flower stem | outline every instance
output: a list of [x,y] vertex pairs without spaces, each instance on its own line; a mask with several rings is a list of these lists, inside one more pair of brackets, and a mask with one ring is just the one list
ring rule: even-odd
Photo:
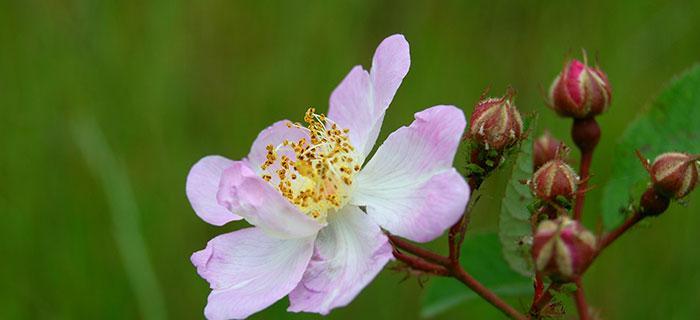
[[607,247],[622,235],[644,218],[642,214],[636,212],[621,225],[611,232],[602,237],[599,243],[599,247],[598,251],[601,251]]
[[579,320],[587,320],[590,318],[589,313],[589,308],[586,302],[585,295],[582,282],[580,277],[575,280],[577,288],[574,294],[575,295],[575,299],[577,310],[579,314]]
[[524,320],[529,319],[507,303],[466,272],[459,264],[451,268],[451,275],[457,279],[494,306],[500,310],[505,314],[512,319]]
[[441,276],[449,276],[450,274],[449,270],[445,267],[439,264],[438,264],[424,260],[423,258],[407,255],[396,249],[393,250],[394,257],[398,260],[401,261],[412,269],[418,271]]
[[[415,270],[441,276],[447,276],[455,278],[464,284],[495,307],[512,319],[525,320],[528,318],[511,306],[474,278],[462,268],[460,264],[449,259],[404,241],[394,236],[389,236],[395,248],[393,252],[395,258]],[[396,248],[401,248],[417,256],[412,256],[405,254]],[[402,241],[396,242],[397,239]],[[431,262],[430,260],[436,260]]]
[[562,285],[558,283],[551,283],[547,288],[533,303],[531,307],[529,313],[532,319],[538,319],[539,316],[542,309],[546,307],[551,301],[553,297],[552,291],[559,291]]
[[390,241],[394,246],[403,250],[416,256],[424,259],[428,261],[442,265],[447,265],[451,262],[448,258],[425,249],[411,243],[394,235],[388,234],[387,235]]
[[583,212],[583,208],[585,201],[585,194],[590,176],[589,172],[593,157],[593,153],[600,139],[601,131],[599,126],[594,118],[586,119],[575,119],[572,128],[572,137],[574,141],[581,153],[581,158],[579,174],[581,179],[578,189],[580,190],[576,197],[573,212],[574,219],[580,220]]
[[470,209],[473,199],[472,197],[475,192],[480,186],[484,179],[476,176],[470,176],[468,179],[468,184],[470,188],[470,198],[465,211],[459,221],[450,228],[448,235],[449,255],[449,259],[454,262],[458,262],[461,250],[461,246],[463,242],[470,216]]

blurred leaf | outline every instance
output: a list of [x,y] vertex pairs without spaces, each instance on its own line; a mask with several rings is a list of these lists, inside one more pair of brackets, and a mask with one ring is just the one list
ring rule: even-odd
[[623,221],[625,217],[625,210],[633,200],[638,199],[649,178],[647,174],[636,157],[634,152],[637,148],[647,157],[652,159],[662,152],[677,151],[696,153],[700,152],[700,84],[700,65],[696,65],[670,83],[653,102],[649,111],[643,114],[629,125],[618,142],[614,153],[611,176],[605,187],[602,202],[604,224],[607,229],[611,229]]
[[531,215],[528,206],[532,201],[532,195],[527,185],[520,182],[530,179],[532,175],[532,147],[533,139],[531,134],[521,145],[521,149],[512,167],[512,172],[501,204],[499,220],[499,234],[500,242],[503,247],[502,251],[505,259],[512,269],[525,276],[532,276],[532,261],[529,253],[530,243],[529,239],[532,234],[530,219]]
[[[532,284],[530,279],[513,272],[501,256],[501,247],[497,235],[492,233],[473,236],[466,240],[462,248],[461,259],[462,266],[474,277],[501,297],[525,296],[532,293]],[[462,303],[478,298],[478,295],[454,278],[433,278],[430,283],[422,307],[421,316],[426,317],[432,317]]]
[[136,201],[128,174],[122,162],[113,153],[96,121],[91,118],[76,120],[72,125],[73,135],[92,173],[101,183],[108,202],[113,223],[112,230],[117,243],[124,267],[135,295],[140,306],[143,319],[167,319],[167,314],[164,297],[150,259],[148,250],[141,229],[139,222],[141,215]]

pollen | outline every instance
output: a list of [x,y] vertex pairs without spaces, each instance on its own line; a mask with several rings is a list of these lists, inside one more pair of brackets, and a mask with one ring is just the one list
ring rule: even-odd
[[330,212],[337,210],[347,203],[354,176],[361,168],[356,156],[356,152],[349,139],[349,129],[343,129],[322,114],[317,114],[314,108],[309,108],[304,115],[305,124],[288,122],[287,127],[291,128],[295,127],[305,131],[309,136],[295,141],[285,139],[280,145],[266,145],[267,153],[264,162],[260,164],[262,178],[267,181],[274,187],[286,198],[308,216],[318,220],[325,220]]

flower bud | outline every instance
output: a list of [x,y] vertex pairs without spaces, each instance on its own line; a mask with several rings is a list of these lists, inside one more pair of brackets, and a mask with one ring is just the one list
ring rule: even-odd
[[580,119],[589,118],[604,112],[609,106],[611,101],[611,87],[605,74],[598,67],[591,67],[575,59],[567,63],[565,67],[560,74],[556,77],[551,86],[549,92],[549,105],[561,116]]
[[567,217],[562,217],[555,220],[546,220],[540,223],[535,233],[533,240],[533,255],[537,271],[550,278],[554,281],[563,282],[567,282],[572,280],[580,274],[586,267],[594,255],[596,250],[596,238],[591,232],[587,230],[578,222]]
[[549,131],[545,131],[542,136],[536,139],[533,144],[533,166],[534,170],[538,169],[547,162],[556,158],[561,155],[559,154],[565,152],[566,148],[563,143],[552,136]]
[[568,201],[573,200],[577,190],[579,182],[579,178],[575,171],[565,162],[557,157],[543,165],[534,173],[532,179],[529,183],[531,190],[536,197],[542,200],[549,201],[555,201],[562,198]]
[[650,170],[653,185],[658,192],[670,198],[679,199],[684,197],[692,191],[698,182],[698,156],[689,155],[684,153],[671,152],[659,155],[654,161],[649,170]]
[[490,98],[482,100],[476,105],[475,109],[470,118],[469,137],[487,149],[493,149],[497,151],[501,151],[519,142],[524,137],[523,128],[523,123],[519,112],[513,102],[513,91],[500,98]]

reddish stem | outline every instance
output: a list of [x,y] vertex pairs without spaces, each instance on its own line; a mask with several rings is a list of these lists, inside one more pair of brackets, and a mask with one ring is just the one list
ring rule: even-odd
[[[459,221],[450,228],[448,235],[449,255],[449,259],[454,262],[459,261],[460,251],[461,253],[461,247],[469,220],[469,211],[472,199],[471,197],[480,186],[483,181],[482,179],[475,176],[470,176],[468,179],[468,184],[470,188],[470,199],[466,209]],[[472,154],[472,161],[474,161],[476,155]]]
[[403,253],[395,249],[393,252],[394,257],[398,260],[401,261],[411,268],[420,271],[436,275],[445,276],[449,276],[450,272],[447,268],[441,265],[435,263],[429,262],[419,257],[410,256]]
[[593,152],[583,152],[581,156],[580,171],[579,169],[581,181],[578,188],[582,191],[577,194],[573,211],[574,219],[580,220],[583,212],[583,208],[585,201],[585,195],[588,182],[590,175],[590,166],[592,162],[593,156]]
[[590,260],[589,266],[597,256],[606,248],[640,221],[644,219],[644,215],[637,211],[635,213],[622,224],[615,229],[609,233],[601,237],[598,243],[598,248],[594,257]]
[[461,266],[457,265],[452,267],[450,271],[453,276],[490,303],[512,319],[527,320],[528,318],[515,309],[466,272]]
[[530,309],[529,313],[532,318],[537,319],[539,316],[542,309],[546,307],[551,301],[554,296],[551,292],[560,290],[561,284],[557,283],[551,283],[547,288],[542,294],[539,298],[534,301]]
[[[403,253],[396,249],[394,249],[393,253],[397,260],[401,261],[411,268],[415,270],[437,275],[454,277],[490,303],[512,319],[527,320],[528,318],[519,312],[474,278],[465,271],[458,263],[451,260],[446,261],[442,264],[437,262],[431,262],[419,257],[410,256]],[[438,255],[431,252],[431,256],[438,256]],[[427,251],[422,248],[421,251]],[[401,243],[406,245],[406,242]]]
[[589,313],[589,308],[586,301],[582,282],[579,276],[575,281],[577,288],[575,292],[575,299],[576,305],[580,320],[587,320],[590,318]]
[[601,130],[594,117],[586,119],[575,119],[572,128],[572,138],[579,149],[581,153],[581,160],[579,173],[581,180],[579,187],[580,192],[577,194],[573,210],[575,219],[580,220],[582,215],[585,198],[585,194],[590,176],[589,172],[595,148],[600,140]]
[[450,263],[449,258],[443,256],[430,251],[413,244],[398,237],[387,233],[387,235],[390,241],[394,246],[404,250],[416,256],[424,259],[431,262],[437,263],[441,265],[446,265]]
[[536,273],[534,281],[534,286],[533,305],[544,293],[544,283],[539,273]]

